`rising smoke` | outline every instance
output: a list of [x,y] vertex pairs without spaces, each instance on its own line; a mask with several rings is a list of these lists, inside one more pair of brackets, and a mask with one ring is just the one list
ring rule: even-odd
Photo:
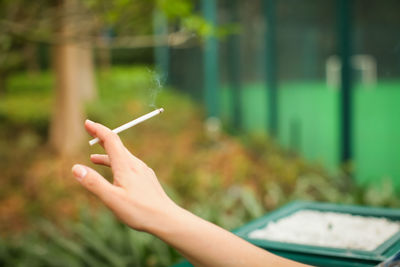
[[162,91],[164,83],[166,78],[161,74],[156,71],[148,69],[150,85],[148,88],[149,92],[148,102],[149,107],[153,108],[157,108],[156,102],[158,94]]

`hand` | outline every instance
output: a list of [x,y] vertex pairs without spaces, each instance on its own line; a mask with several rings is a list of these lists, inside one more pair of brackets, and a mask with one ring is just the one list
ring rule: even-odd
[[74,175],[81,184],[96,195],[125,223],[132,228],[154,234],[178,250],[196,266],[300,266],[300,264],[279,257],[253,245],[225,230],[192,214],[176,205],[165,193],[152,170],[144,163],[129,152],[124,146],[118,136],[105,126],[86,120],[85,125],[87,131],[94,137],[98,137],[108,155],[92,155],[91,159],[94,163],[111,167],[114,179],[112,184],[94,170],[86,166],[80,165],[74,165],[72,171]]
[[103,155],[91,155],[91,161],[96,164],[99,164],[111,167],[113,175],[113,183],[108,182],[104,177],[90,167],[78,164],[73,166],[72,171],[74,175],[83,186],[96,195],[112,210],[117,217],[129,226],[137,230],[150,232],[153,228],[163,220],[163,217],[171,213],[177,207],[173,201],[168,197],[162,188],[154,172],[143,162],[128,151],[122,143],[119,136],[103,125],[87,120],[85,123],[85,127],[88,133],[94,137],[98,137],[107,154]]

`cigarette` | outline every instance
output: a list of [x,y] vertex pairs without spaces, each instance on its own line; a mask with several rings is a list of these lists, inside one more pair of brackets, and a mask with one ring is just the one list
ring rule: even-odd
[[[162,108],[160,108],[142,116],[129,122],[118,127],[112,130],[113,132],[118,134],[119,133],[132,127],[155,116],[163,112],[165,110]],[[90,146],[92,146],[100,141],[99,138],[95,138],[89,141]]]

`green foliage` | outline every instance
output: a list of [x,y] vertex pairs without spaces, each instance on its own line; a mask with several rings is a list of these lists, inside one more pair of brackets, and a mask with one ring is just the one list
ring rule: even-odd
[[[161,91],[162,83],[152,70],[145,67],[112,68],[109,73],[98,74],[99,99],[87,107],[89,118],[113,127],[160,106],[167,111],[150,123],[144,123],[131,131],[121,134],[124,143],[157,172],[169,196],[182,206],[202,217],[230,230],[240,226],[290,201],[300,199],[304,200],[398,207],[400,203],[390,183],[365,188],[354,184],[351,178],[343,174],[332,175],[294,155],[283,150],[264,135],[248,135],[235,138],[223,134],[219,140],[208,138],[203,129],[201,109],[187,97],[170,89]],[[19,209],[22,214],[26,210],[36,220],[44,214],[53,215],[20,234],[0,239],[0,266],[168,266],[180,259],[178,253],[158,239],[146,234],[130,230],[115,219],[109,212],[102,210],[90,215],[93,209],[82,208],[78,221],[72,215],[66,216],[58,209],[74,202],[84,206],[88,203],[86,198],[78,198],[79,190],[62,186],[56,187],[51,182],[59,181],[59,172],[54,170],[53,155],[42,148],[52,110],[52,80],[50,74],[45,73],[35,78],[21,73],[10,78],[8,95],[0,99],[0,162],[1,174],[0,185],[1,231],[6,221],[8,229],[19,220],[17,215],[6,215]],[[61,196],[68,197],[67,201],[59,203]],[[60,224],[57,216],[66,222]],[[101,149],[97,146],[93,151]]]
[[110,212],[103,210],[92,216],[87,215],[91,211],[87,208],[82,208],[80,221],[70,222],[64,226],[69,234],[47,221],[38,222],[35,230],[11,241],[0,240],[0,266],[108,266],[169,266],[179,259],[179,255],[162,241],[148,234],[132,230],[116,220]]
[[0,124],[9,131],[17,131],[25,127],[32,128],[40,134],[46,136],[48,128],[50,116],[52,108],[52,98],[51,91],[53,83],[50,73],[46,73],[36,76],[32,76],[20,73],[20,74],[13,75],[9,78],[7,86],[7,95],[2,97],[0,104]]
[[53,88],[54,82],[54,78],[51,72],[43,72],[37,75],[30,75],[24,72],[19,72],[21,73],[16,73],[9,77],[7,85],[7,95],[16,96],[16,95],[33,96],[37,96],[46,97],[51,94]]
[[154,1],[142,0],[120,0],[110,1],[86,0],[83,3],[89,13],[97,22],[98,28],[94,31],[98,33],[107,29],[112,29],[114,35],[123,36],[130,36],[151,34],[152,30],[152,14],[154,7]]
[[[132,230],[120,222],[108,211],[103,209],[94,215],[89,215],[91,210],[85,207],[81,209],[80,219],[76,221],[70,221],[61,228],[48,221],[41,221],[29,232],[12,240],[0,240],[0,266],[6,266],[112,266],[169,266],[181,259],[180,255],[172,248],[152,235]],[[263,214],[263,209],[250,190],[239,187],[232,187],[226,192],[219,191],[191,206],[192,211],[202,217],[228,229],[240,226],[249,220],[259,217]]]
[[193,1],[185,0],[156,0],[157,6],[170,18],[174,18],[185,17],[190,16],[193,12],[193,10],[194,6]]
[[226,25],[214,25],[205,19],[199,12],[195,11],[194,5],[194,1],[186,0],[157,0],[156,5],[168,18],[170,24],[179,24],[182,30],[195,33],[201,38],[219,37],[220,38],[224,37],[230,34],[237,33],[239,29],[237,25],[230,24]]
[[190,205],[187,205],[187,208],[197,215],[222,227],[231,230],[244,224],[249,221],[261,216],[265,211],[260,201],[256,196],[253,191],[248,188],[234,185],[225,190],[215,189],[214,192],[206,192]]

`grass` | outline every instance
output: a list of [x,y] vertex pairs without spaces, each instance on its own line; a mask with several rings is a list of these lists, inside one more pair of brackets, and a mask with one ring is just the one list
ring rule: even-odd
[[[97,79],[99,98],[87,107],[87,117],[113,128],[156,107],[165,107],[166,113],[121,134],[121,138],[130,150],[154,169],[168,194],[181,205],[202,217],[229,229],[238,227],[270,210],[295,199],[303,199],[334,202],[396,206],[400,204],[396,198],[389,183],[379,188],[358,188],[345,176],[330,177],[321,167],[311,165],[298,156],[286,152],[262,135],[232,137],[223,133],[217,138],[209,137],[204,130],[202,108],[188,97],[169,88],[160,88],[153,72],[146,67],[112,68],[109,73],[98,74]],[[71,177],[70,168],[73,163],[80,162],[89,164],[87,157],[90,153],[102,152],[99,146],[91,147],[83,146],[80,154],[72,159],[58,159],[47,145],[47,135],[53,102],[51,73],[43,73],[33,78],[22,73],[12,77],[8,84],[8,94],[0,100],[0,164],[1,172],[0,188],[0,266],[168,266],[179,259],[179,255],[172,249],[154,237],[131,230],[119,223],[97,200],[78,185]],[[96,167],[106,177],[111,177],[108,168]]]

